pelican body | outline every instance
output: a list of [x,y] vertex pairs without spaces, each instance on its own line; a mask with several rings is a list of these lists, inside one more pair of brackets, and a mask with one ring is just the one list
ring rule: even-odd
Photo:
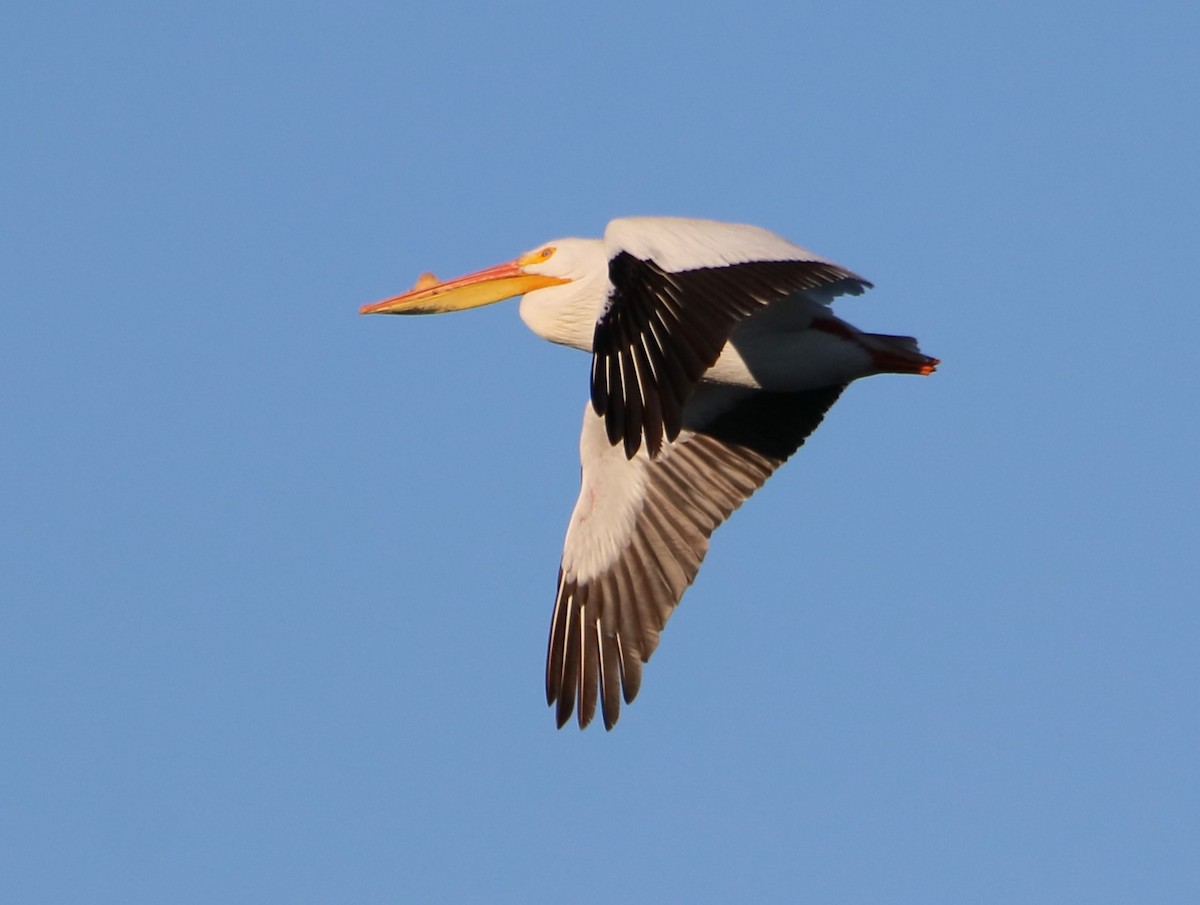
[[506,263],[442,283],[426,273],[412,291],[360,309],[362,313],[421,314],[467,309],[521,295],[520,316],[535,335],[591,354],[590,398],[585,407],[580,441],[581,491],[566,531],[547,653],[546,694],[561,728],[575,711],[583,729],[599,709],[608,730],[640,688],[643,667],[657,646],[661,630],[697,573],[713,531],[806,441],[850,381],[879,373],[931,374],[939,362],[921,353],[913,337],[864,333],[833,314],[829,305],[838,295],[863,293],[870,282],[760,227],[684,218],[639,217],[612,220],[601,239],[566,238],[550,242]]

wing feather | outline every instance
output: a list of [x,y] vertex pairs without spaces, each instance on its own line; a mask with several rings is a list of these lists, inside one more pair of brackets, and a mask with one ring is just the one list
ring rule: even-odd
[[[843,387],[786,394],[746,390],[737,393],[704,385],[697,392],[705,395],[704,422],[691,424],[654,459],[646,449],[627,459],[623,448],[609,444],[605,421],[588,406],[585,410],[581,446],[582,475],[580,496],[567,531],[547,652],[547,702],[555,706],[558,725],[563,726],[576,708],[580,727],[586,726],[600,708],[607,729],[618,720],[621,699],[632,703],[641,686],[642,666],[656,649],[662,629],[700,568],[712,532],[773,473],[815,428]],[[712,399],[723,398],[723,406],[713,407]]]
[[[697,382],[716,361],[737,323],[764,306],[796,293],[810,293],[822,303],[842,293],[858,294],[871,284],[851,272],[759,229],[698,221],[672,221],[668,219],[613,221],[608,232],[610,295],[596,324],[593,340],[592,403],[597,414],[604,417],[610,443],[623,445],[627,459],[634,456],[644,443],[652,459],[683,430],[681,414]],[[645,231],[665,225],[674,229],[675,245],[653,244]],[[714,242],[752,241],[750,250],[739,255],[735,249],[712,246]],[[671,261],[682,267],[669,270]]]

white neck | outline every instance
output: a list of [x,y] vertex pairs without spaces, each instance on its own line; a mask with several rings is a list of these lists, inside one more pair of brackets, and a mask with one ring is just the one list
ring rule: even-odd
[[[588,243],[588,266],[574,269],[575,278],[569,283],[553,286],[527,293],[521,301],[519,310],[522,319],[531,331],[546,340],[591,352],[595,325],[606,299],[609,288],[607,261],[604,257],[601,243]],[[573,240],[583,246],[582,240]]]

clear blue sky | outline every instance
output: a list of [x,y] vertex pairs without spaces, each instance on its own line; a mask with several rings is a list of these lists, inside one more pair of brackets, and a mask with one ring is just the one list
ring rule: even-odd
[[[10,8],[0,40],[0,298],[0,897],[11,903],[638,902],[1200,902],[1200,656],[1197,369],[1200,220],[1200,13],[1194,3],[601,3],[36,3]],[[558,235],[598,235],[609,218],[637,213],[700,216],[762,224],[867,276],[878,288],[837,308],[864,329],[915,334],[945,364],[934,378],[875,378],[852,387],[809,445],[723,529],[615,732],[556,730],[542,697],[543,655],[562,534],[578,488],[577,431],[588,375],[584,356],[537,341],[508,305],[442,318],[358,318],[357,306],[407,288],[422,269],[447,276],[497,262]]]

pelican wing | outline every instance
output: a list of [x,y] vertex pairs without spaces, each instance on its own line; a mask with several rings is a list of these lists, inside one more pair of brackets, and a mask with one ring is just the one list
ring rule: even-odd
[[763,306],[800,291],[823,303],[842,293],[860,294],[870,284],[851,272],[759,227],[672,218],[627,218],[611,221],[604,237],[609,256],[610,293],[595,326],[591,391],[594,410],[604,418],[609,444],[622,444],[627,458],[632,458],[644,442],[653,459],[683,428],[683,410],[697,382],[715,362],[737,323]]
[[581,491],[567,531],[548,645],[546,691],[560,727],[569,719],[578,699],[578,721],[582,728],[592,720],[599,702],[607,729],[616,724],[622,698],[631,703],[640,688],[642,668],[657,646],[660,632],[700,567],[711,533],[779,467],[815,429],[845,387],[837,386],[797,393],[774,393],[706,385],[697,391],[676,441],[665,445],[654,459],[645,450],[629,458],[609,441],[603,419],[589,407],[585,410],[580,446],[582,470]]

